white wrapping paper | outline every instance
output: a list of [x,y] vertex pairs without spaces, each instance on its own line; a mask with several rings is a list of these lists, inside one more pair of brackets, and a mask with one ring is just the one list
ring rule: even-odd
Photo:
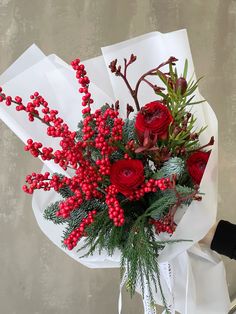
[[[199,246],[198,242],[208,231],[215,221],[217,210],[217,178],[218,146],[217,120],[213,111],[208,102],[193,106],[192,111],[198,119],[197,127],[208,125],[207,130],[201,135],[201,142],[205,145],[213,134],[216,139],[200,187],[201,192],[205,193],[201,202],[194,202],[189,206],[177,227],[171,239],[190,239],[194,241],[167,245],[159,257],[163,279],[174,300],[175,309],[184,314],[227,314],[229,309],[229,299],[224,266],[219,256],[206,247]],[[112,46],[102,48],[102,56],[88,60],[84,62],[92,82],[90,90],[94,101],[93,108],[98,108],[106,102],[112,103],[119,98],[122,116],[124,115],[127,102],[133,104],[132,98],[122,80],[111,73],[108,68],[110,61],[117,58],[119,63],[123,65],[123,57],[129,58],[131,53],[137,55],[137,61],[128,68],[128,77],[131,84],[135,83],[142,73],[155,67],[172,56],[178,57],[177,68],[180,74],[183,70],[185,58],[189,60],[189,78],[194,72],[194,68],[186,30],[181,30],[175,32],[164,34],[157,32],[150,33]],[[6,93],[13,96],[20,95],[26,103],[30,94],[37,90],[48,101],[51,108],[59,110],[60,114],[72,129],[76,129],[78,122],[81,118],[81,96],[77,91],[78,87],[74,71],[62,60],[55,55],[46,56],[33,44],[7,71],[0,76],[0,84]],[[119,267],[120,254],[118,250],[111,258],[105,252],[86,258],[80,259],[81,253],[75,252],[82,244],[81,241],[73,251],[64,250],[61,246],[61,238],[63,226],[54,224],[43,219],[43,212],[46,206],[60,197],[54,192],[35,191],[33,198],[33,208],[36,219],[40,227],[50,240],[67,254],[88,267],[93,268]],[[14,108],[0,105],[0,117],[15,133],[24,143],[29,138],[40,141],[46,146],[57,147],[58,143],[46,135],[45,128],[39,121],[29,123],[24,112],[16,112]],[[140,86],[139,95],[140,105],[156,99],[150,88],[144,84]],[[59,167],[52,162],[46,161],[42,171],[63,172]],[[163,275],[167,261],[172,270],[171,285],[168,276]],[[203,99],[197,89],[196,94],[196,100]],[[159,295],[155,300],[159,303]]]

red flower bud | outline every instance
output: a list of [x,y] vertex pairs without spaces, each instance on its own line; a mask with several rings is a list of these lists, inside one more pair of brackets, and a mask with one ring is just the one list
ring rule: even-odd
[[187,88],[187,82],[185,78],[181,77],[179,78],[178,78],[176,82],[175,87],[176,93],[179,89],[180,90],[180,94],[182,95],[186,92]]

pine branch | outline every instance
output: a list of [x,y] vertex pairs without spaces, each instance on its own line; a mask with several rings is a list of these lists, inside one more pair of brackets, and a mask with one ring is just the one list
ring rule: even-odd
[[66,199],[74,195],[74,194],[71,190],[67,185],[65,185],[60,189],[59,188],[58,193],[65,199]]
[[161,169],[152,176],[152,178],[158,179],[170,177],[175,174],[178,178],[179,177],[184,173],[185,169],[185,163],[181,158],[177,157],[172,157],[164,163]]
[[131,140],[137,140],[137,135],[135,131],[135,118],[133,119],[125,119],[125,124],[123,126],[123,130],[122,128],[123,135],[122,137],[124,142],[126,143]]
[[[178,201],[178,199],[176,193],[174,189],[168,189],[166,190],[161,192],[161,195],[159,194],[158,198],[148,207],[146,213],[156,220],[160,219],[166,215],[169,212],[170,208],[174,206]],[[181,198],[186,198],[182,203],[189,206],[192,201],[192,199],[187,197],[191,196],[195,189],[185,186],[178,185],[175,187]]]
[[67,220],[68,223],[66,228],[63,233],[62,238],[62,245],[65,246],[63,241],[70,235],[72,231],[79,227],[81,223],[83,218],[87,217],[88,213],[89,212],[93,210],[97,210],[98,213],[105,208],[106,208],[106,204],[105,204],[98,199],[92,199],[90,200],[84,201],[80,206],[79,208],[75,209],[70,213],[70,217]]
[[159,267],[158,262],[158,256],[163,248],[164,248],[165,242],[159,243],[157,240],[154,248],[150,243],[150,240],[155,238],[153,228],[149,225],[148,227],[145,219],[142,220],[137,220],[130,232],[129,237],[124,248],[122,252],[121,265],[121,269],[127,268],[128,277],[126,286],[128,289],[132,297],[135,292],[136,287],[139,279],[140,279],[141,287],[143,294],[144,292],[144,286],[146,282],[148,284],[149,294],[153,300],[153,292],[150,286],[154,285],[156,291],[160,289],[163,300],[163,304],[167,314],[169,311],[164,295],[161,284],[160,277]]
[[124,158],[124,152],[122,150],[118,150],[114,152],[110,155],[110,156],[109,158],[111,162],[114,162]]
[[[108,215],[107,210],[102,210],[95,218],[95,222],[86,228],[87,237],[86,237],[84,246],[79,250],[88,249],[87,253],[83,257],[91,255],[97,250],[99,254],[103,250],[107,251],[109,255],[112,255],[117,248],[121,250],[121,274],[126,267],[128,275],[126,286],[133,297],[138,281],[140,278],[141,288],[144,293],[144,284],[148,283],[150,297],[153,298],[153,292],[150,286],[154,285],[156,292],[159,288],[163,299],[163,303],[167,313],[169,312],[161,285],[158,262],[158,256],[166,244],[179,242],[182,240],[172,241],[156,241],[153,226],[148,223],[149,217],[145,217],[145,213],[137,218],[136,220],[129,220],[121,227],[115,227]],[[131,230],[128,233],[127,230]]]
[[166,215],[171,207],[175,204],[177,200],[175,195],[174,193],[171,195],[165,195],[153,203],[148,209],[149,212],[150,210],[150,215],[153,219],[157,220],[160,219]]
[[76,133],[76,137],[77,141],[82,141],[83,139],[83,130],[82,132],[83,126],[83,121],[81,120],[78,124],[77,128],[78,128],[77,132]]
[[57,224],[61,224],[66,222],[66,220],[64,218],[56,216],[56,212],[60,209],[59,208],[60,201],[57,201],[57,202],[50,204],[44,211],[43,217],[48,220],[50,220],[54,223]]

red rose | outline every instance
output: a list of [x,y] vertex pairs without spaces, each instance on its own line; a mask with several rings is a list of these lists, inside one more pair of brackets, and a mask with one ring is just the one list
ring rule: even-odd
[[166,139],[168,135],[168,128],[170,124],[173,120],[173,118],[170,112],[167,107],[163,104],[157,101],[153,101],[153,102],[147,104],[143,107],[141,109],[136,118],[135,127],[141,143],[142,141],[143,143],[144,134],[145,130],[147,130],[154,135],[157,135],[157,138]]
[[192,153],[187,160],[187,168],[190,175],[194,183],[198,184],[199,185],[201,181],[203,175],[209,158],[210,152],[197,151],[199,152]]
[[140,160],[130,159],[121,159],[123,160],[119,160],[112,164],[111,168],[110,179],[111,183],[115,185],[117,187],[118,191],[125,195],[128,195],[134,191],[137,187],[143,183],[145,178],[144,175],[144,169],[143,164]]

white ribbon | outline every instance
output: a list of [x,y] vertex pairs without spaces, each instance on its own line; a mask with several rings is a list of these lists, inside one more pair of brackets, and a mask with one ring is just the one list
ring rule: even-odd
[[[159,264],[160,270],[160,274],[166,284],[166,287],[168,287],[170,298],[167,305],[170,314],[175,314],[174,298],[173,291],[173,271],[170,264],[168,263],[161,263]],[[144,292],[142,295],[144,310],[144,314],[156,314],[156,308],[153,302],[150,292],[150,289],[146,278],[144,275]],[[118,306],[118,313],[121,314],[122,312],[122,289],[126,282],[128,278],[128,272],[126,267],[121,283],[120,284],[120,288]],[[142,291],[141,282],[140,278],[139,280],[138,278],[137,286],[138,290]],[[163,314],[167,313],[163,310]]]
[[[174,273],[170,263],[164,262],[166,263],[161,263],[159,264],[160,270],[160,272],[163,277],[163,278],[165,281],[169,290],[170,299],[168,303],[168,307],[169,311],[171,314],[175,314],[174,293],[173,295],[174,283]],[[165,314],[165,311],[162,313]]]
[[122,289],[127,280],[128,276],[128,273],[127,268],[125,268],[125,272],[124,272],[122,280],[120,284],[119,300],[118,303],[118,313],[121,314],[122,310]]
[[144,283],[144,295],[142,296],[143,300],[144,312],[144,314],[156,314],[156,308],[154,303],[153,305],[153,301],[150,294],[150,289],[149,289],[146,277],[145,276]]

